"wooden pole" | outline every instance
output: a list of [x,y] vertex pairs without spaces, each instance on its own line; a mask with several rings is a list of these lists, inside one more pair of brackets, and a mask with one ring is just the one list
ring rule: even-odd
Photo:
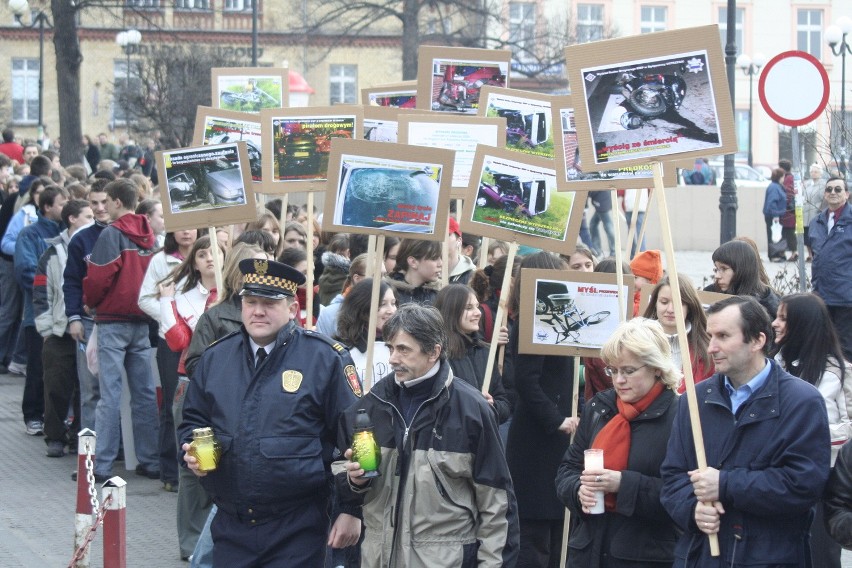
[[[619,308],[619,321],[623,321],[627,312],[624,295],[622,291],[624,283],[624,275],[622,267],[623,263],[623,250],[621,241],[620,224],[617,218],[614,226],[615,248],[616,253],[615,257]],[[611,192],[613,203],[617,203],[617,190],[612,189]],[[626,300],[632,301],[632,297]]]
[[378,309],[381,299],[379,298],[382,275],[383,251],[385,243],[385,235],[376,236],[371,235],[369,239],[374,239],[373,258],[373,264],[368,264],[366,272],[372,279],[372,285],[370,307],[370,314],[367,333],[367,342],[366,363],[362,386],[364,393],[368,393],[374,382],[373,367]]
[[481,241],[480,254],[478,264],[478,269],[483,270],[487,265],[488,248],[490,244],[488,237],[483,237]]
[[[685,383],[691,427],[698,468],[703,471],[707,468],[707,463],[700,420],[691,359],[689,353],[681,295],[668,213],[663,180],[662,162],[655,162],[653,166],[654,170],[654,178],[664,246],[667,262],[670,286],[674,308]],[[719,556],[718,535],[708,535],[712,556]]]
[[[648,203],[643,220],[643,221],[637,240],[640,246],[644,239],[646,230],[648,226],[649,216],[652,206],[651,194],[649,196]],[[638,246],[637,248],[637,254],[638,252]]]
[[[579,381],[581,357],[573,357],[574,361],[573,368],[572,401],[571,417],[577,416],[579,404]],[[571,516],[570,509],[566,508],[565,511],[562,540],[560,555],[560,568],[565,568],[567,560],[567,546],[570,530],[570,518]],[[576,432],[575,428],[575,432],[571,434],[571,443],[573,443]]]
[[383,248],[377,253],[376,249],[377,237],[373,234],[368,235],[366,269],[365,273],[370,277],[370,272],[376,261],[376,255],[383,259]]
[[[305,308],[306,312],[305,329],[313,329],[313,319],[314,277],[314,261],[313,257],[314,251],[313,239],[314,235],[314,213],[313,209],[314,203],[314,192],[308,192],[307,197],[307,241],[306,245],[307,259],[306,286],[306,304]],[[281,238],[285,238],[282,232]]]
[[[628,257],[632,259],[633,255],[633,242],[636,231],[638,216],[638,210],[641,198],[642,189],[636,189],[633,207],[630,223],[628,228],[627,245]],[[638,253],[639,246],[637,244],[636,248]],[[625,201],[626,199],[626,193],[625,195]]]
[[213,255],[215,275],[215,280],[218,294],[221,294],[223,290],[223,262],[221,250],[218,245],[218,241],[216,235],[216,226],[209,226],[208,231],[211,244],[211,250]]
[[483,382],[482,390],[483,394],[488,393],[495,362],[495,356],[497,352],[497,341],[500,329],[503,325],[507,314],[507,309],[506,304],[508,300],[513,265],[518,248],[518,242],[512,241],[509,246],[506,268],[501,288],[500,299],[496,316],[494,320],[492,336],[490,339],[490,345],[487,365]]

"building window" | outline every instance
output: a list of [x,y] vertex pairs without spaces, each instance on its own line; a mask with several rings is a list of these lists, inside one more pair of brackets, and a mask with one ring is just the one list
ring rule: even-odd
[[161,6],[161,0],[126,0],[126,5],[128,8],[145,9],[159,9]]
[[343,103],[357,103],[357,65],[338,65],[332,64],[330,67],[330,104]]
[[251,10],[253,7],[254,0],[224,0],[224,4],[223,7],[225,11],[240,11]]
[[39,59],[12,58],[11,85],[12,89],[12,120],[17,123],[36,123],[38,119],[39,95],[38,91]]
[[522,62],[535,61],[535,46],[536,24],[535,4],[527,2],[509,2],[509,39],[517,61]]
[[604,25],[603,17],[604,7],[600,4],[577,4],[577,39],[578,43],[584,43],[603,39]]
[[[735,30],[736,56],[743,52],[743,45],[744,37],[743,32],[744,12],[744,8],[736,8],[735,21]],[[723,53],[727,40],[727,7],[720,7],[718,10],[718,23]]]
[[210,10],[210,0],[175,0],[175,9],[182,10]]
[[[127,60],[115,60],[114,67],[112,109],[112,123],[126,124],[128,118],[126,110],[128,105],[127,100],[128,93],[139,92],[141,87],[140,74],[140,62],[130,60],[129,77],[128,76]],[[128,77],[130,90],[128,92]]]
[[666,30],[667,18],[667,7],[663,6],[641,6],[641,13],[640,32],[643,34]]
[[797,49],[808,53],[818,59],[822,58],[822,31],[823,23],[822,10],[806,9],[799,9],[797,15]]

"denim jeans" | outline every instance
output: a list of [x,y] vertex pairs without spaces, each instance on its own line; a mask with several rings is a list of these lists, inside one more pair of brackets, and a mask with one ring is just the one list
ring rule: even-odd
[[97,404],[96,421],[98,438],[94,473],[101,475],[109,475],[119,450],[121,434],[120,415],[122,388],[122,370],[126,372],[131,399],[130,403],[135,450],[138,463],[150,471],[159,471],[158,448],[159,425],[155,383],[150,363],[151,349],[147,323],[143,322],[98,323],[98,350],[100,399]]
[[23,423],[34,420],[43,421],[44,417],[44,386],[43,377],[42,354],[44,340],[32,324],[21,329],[28,350],[27,367],[22,402]]
[[190,568],[213,568],[213,563],[212,555],[213,545],[212,537],[210,533],[210,526],[217,512],[217,508],[214,504],[211,509],[206,522],[199,537],[191,557]]
[[[641,232],[646,212],[640,211],[637,215],[636,229],[633,238],[633,243],[631,248],[630,259],[632,259],[638,252],[646,250],[646,240],[643,234],[641,245],[640,244],[637,251],[639,233]],[[625,212],[628,230],[632,222],[632,212]]]
[[579,232],[579,237],[582,243],[591,249],[592,247],[592,242],[591,237],[586,219],[585,211],[584,211],[581,222],[581,226]]
[[77,343],[76,356],[77,372],[79,380],[80,396],[80,430],[87,428],[96,432],[96,408],[100,395],[99,380],[89,371],[86,353],[86,346],[90,338],[95,323],[91,320],[85,318],[81,320],[84,330],[84,341]]
[[158,367],[162,392],[162,405],[159,411],[159,466],[162,481],[174,484],[178,484],[178,453],[176,445],[176,433],[172,407],[178,380],[178,374],[177,370],[181,354],[170,349],[164,339],[158,337],[158,342],[156,358]]
[[614,257],[616,253],[615,248],[615,241],[614,228],[611,211],[607,211],[601,212],[596,210],[592,216],[589,223],[593,252],[600,258],[606,256],[603,251],[600,233],[600,225],[603,224],[604,231],[606,235],[609,247],[609,256]]

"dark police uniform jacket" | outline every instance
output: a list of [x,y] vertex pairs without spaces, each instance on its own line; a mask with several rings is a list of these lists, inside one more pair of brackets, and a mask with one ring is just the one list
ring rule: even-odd
[[[291,321],[279,331],[275,346],[257,370],[245,328],[224,338],[207,349],[201,357],[187,391],[182,422],[178,431],[180,443],[191,442],[193,428],[211,427],[222,448],[217,469],[200,480],[219,508],[244,522],[252,524],[279,517],[300,504],[327,498],[330,491],[330,466],[335,448],[336,431],[339,416],[360,397],[360,385],[354,365],[346,349],[321,335],[298,327]],[[340,511],[358,514],[357,510],[340,503]]]

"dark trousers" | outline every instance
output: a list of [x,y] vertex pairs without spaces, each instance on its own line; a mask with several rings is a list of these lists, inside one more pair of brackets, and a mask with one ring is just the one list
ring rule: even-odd
[[[43,358],[44,380],[44,432],[46,441],[67,441],[67,432],[65,423],[69,408],[79,387],[76,366],[76,343],[70,335],[66,334],[60,338],[52,334],[44,340]],[[73,436],[79,430],[79,412],[75,412],[74,423],[71,430]]]
[[824,507],[822,501],[818,501],[816,506],[815,517],[811,527],[810,549],[814,568],[841,568],[841,546],[828,535],[824,523]]
[[24,422],[36,420],[42,421],[44,416],[44,388],[42,359],[43,339],[34,326],[27,326],[23,328],[27,353],[27,366],[25,384],[22,403],[22,410]]
[[213,568],[261,568],[274,566],[311,567],[321,568],[324,564],[329,521],[326,511],[327,499],[320,500],[304,503],[275,519],[253,525],[247,521],[242,521],[220,509],[215,516],[211,525],[211,533],[213,540]]
[[563,520],[540,520],[520,519],[520,549],[517,568],[559,568],[562,544]]
[[831,318],[835,326],[841,345],[844,356],[847,360],[852,360],[852,306],[832,306],[827,306]]
[[177,369],[180,357],[180,353],[172,351],[164,339],[158,338],[156,359],[160,378],[162,399],[162,403],[159,409],[159,462],[162,481],[174,484],[178,483],[178,457],[175,426],[172,409],[174,397],[178,381],[178,374]]

